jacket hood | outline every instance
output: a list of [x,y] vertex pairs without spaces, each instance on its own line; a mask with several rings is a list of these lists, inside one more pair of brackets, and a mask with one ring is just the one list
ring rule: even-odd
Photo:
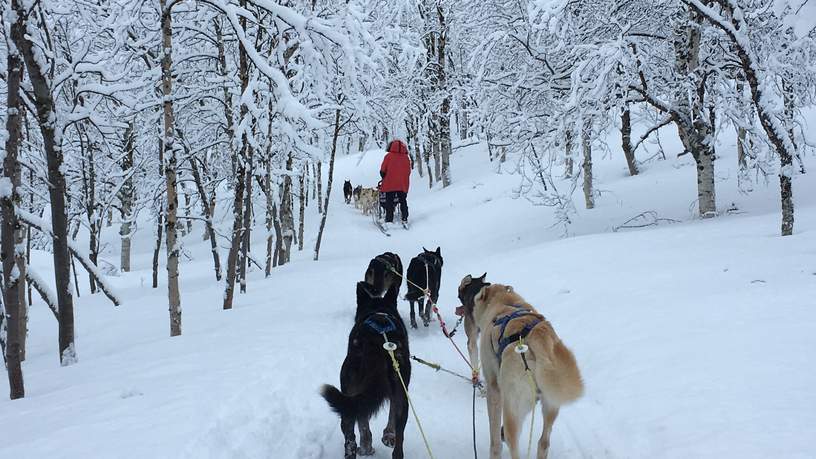
[[392,140],[389,144],[387,152],[391,153],[402,154],[408,154],[407,147],[405,143],[400,140]]

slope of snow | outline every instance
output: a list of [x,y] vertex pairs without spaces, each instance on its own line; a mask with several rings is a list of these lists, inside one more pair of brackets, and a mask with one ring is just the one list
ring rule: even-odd
[[[690,157],[651,163],[639,177],[627,177],[621,158],[596,159],[596,185],[602,192],[592,212],[578,208],[565,239],[563,226],[554,227],[551,210],[514,197],[519,179],[510,160],[498,174],[482,145],[458,149],[453,160],[454,185],[428,191],[426,179],[414,174],[410,197],[411,231],[396,229],[388,239],[352,207],[342,204],[342,180],[373,187],[382,153],[372,151],[339,159],[320,263],[311,262],[312,235],[290,265],[276,269],[268,280],[257,269],[251,273],[247,294],[237,295],[234,310],[221,311],[222,285],[214,282],[208,248],[198,227],[183,240],[190,259],[182,263],[183,336],[170,339],[165,289],[150,289],[151,234],[144,224],[134,241],[133,271],[110,279],[126,302],[116,309],[100,295],[88,296],[86,279],[80,278],[81,297],[77,302],[78,365],[58,367],[56,324],[49,310],[35,297],[25,367],[26,399],[0,402],[0,422],[5,428],[0,457],[334,458],[343,455],[339,422],[316,392],[322,383],[337,383],[354,312],[354,287],[372,257],[386,250],[398,252],[405,264],[423,248],[441,247],[445,261],[439,309],[451,324],[460,277],[487,271],[489,280],[511,284],[549,318],[576,355],[587,385],[586,397],[562,410],[553,432],[551,458],[811,457],[816,444],[816,374],[811,367],[816,325],[816,180],[810,175],[796,177],[796,234],[780,238],[776,183],[756,185],[751,196],[736,191],[734,158],[726,155],[717,162],[719,208],[735,205],[745,213],[701,221],[694,218],[695,179]],[[471,387],[455,378],[414,363],[411,394],[437,458],[469,457]],[[467,375],[467,368],[434,323],[410,334],[413,353]],[[610,230],[644,210],[682,223],[614,233]],[[489,453],[485,401],[479,398],[476,410],[479,454]],[[406,429],[406,458],[426,457],[414,420]],[[116,234],[110,229],[104,259],[118,260]],[[48,254],[38,254],[34,266],[44,278],[50,271]],[[377,439],[386,419],[382,413],[371,424]],[[311,236],[319,219],[311,208],[306,221]],[[257,259],[264,246],[260,230],[254,238]],[[375,443],[378,458],[390,457],[390,451]],[[464,332],[454,338],[464,347]]]

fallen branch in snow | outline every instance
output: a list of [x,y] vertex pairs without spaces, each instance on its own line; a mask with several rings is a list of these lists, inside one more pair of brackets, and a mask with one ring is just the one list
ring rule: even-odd
[[56,297],[41,277],[33,272],[30,266],[26,270],[26,279],[31,286],[38,292],[43,300],[48,306],[54,315],[55,319],[59,320],[58,305]]
[[[107,282],[106,278],[98,271],[97,266],[90,261],[71,240],[68,240],[68,248],[74,258],[76,258],[98,285],[105,295],[112,301],[115,306],[121,305],[120,297],[116,294],[114,290]],[[53,232],[47,223],[38,217],[17,207],[16,212],[19,219],[53,238]]]
[[659,218],[656,211],[645,211],[629,219],[622,224],[612,229],[613,233],[623,229],[633,229],[659,225],[661,223],[680,223],[676,220],[667,218]]

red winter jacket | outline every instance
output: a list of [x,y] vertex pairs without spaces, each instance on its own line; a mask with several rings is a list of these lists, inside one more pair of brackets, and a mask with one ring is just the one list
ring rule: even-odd
[[407,193],[409,189],[409,181],[411,170],[411,161],[408,155],[407,146],[401,140],[395,140],[390,143],[390,149],[385,156],[380,168],[380,172],[383,179],[380,191],[385,192],[401,191]]

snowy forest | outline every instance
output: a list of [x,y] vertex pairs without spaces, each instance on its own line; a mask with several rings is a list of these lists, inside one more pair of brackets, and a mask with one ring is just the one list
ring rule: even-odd
[[[592,379],[614,378],[615,361],[603,362],[599,318],[627,330],[638,322],[654,331],[635,345],[647,348],[668,334],[702,333],[728,348],[765,336],[765,324],[787,337],[778,347],[808,348],[803,327],[816,325],[816,314],[804,310],[816,297],[816,182],[813,178],[816,112],[816,0],[2,0],[0,180],[2,284],[0,339],[11,401],[0,402],[0,423],[21,425],[0,449],[2,457],[339,457],[342,443],[336,420],[317,394],[319,383],[336,380],[354,305],[353,287],[376,250],[399,250],[405,262],[425,246],[446,256],[439,309],[452,325],[459,278],[484,272],[530,296],[574,348],[593,401],[629,396],[592,390]],[[695,430],[693,416],[680,422],[685,438],[636,426],[610,427],[600,418],[583,425],[576,413],[570,430],[556,422],[549,457],[805,457],[813,451],[816,399],[809,394],[800,403],[768,401],[764,409],[790,408],[790,424],[770,430],[792,439],[757,434],[766,422],[754,419],[733,432],[707,414]],[[395,138],[406,143],[411,162],[411,229],[383,234],[343,198],[343,182],[374,188],[385,147]],[[452,402],[441,397],[459,383],[415,365],[411,393],[437,452],[436,458],[470,455],[471,388]],[[434,359],[460,365],[434,324],[412,336],[412,349],[445,354]],[[689,308],[675,329],[651,309],[663,300],[622,290],[657,289],[665,281],[661,296],[679,297],[673,311]],[[473,448],[488,456],[484,402],[473,397]],[[769,374],[739,392],[745,405],[783,390]],[[673,407],[701,392],[698,411],[725,396],[711,385],[690,383]],[[793,356],[781,368],[793,393],[816,382],[811,370],[794,369]],[[708,357],[729,382],[746,368],[730,349],[721,366],[717,352]],[[406,457],[425,457],[426,450],[411,419],[405,433]],[[755,267],[742,284],[730,284],[707,271],[716,263],[716,276]],[[647,424],[660,416],[642,400],[629,408]],[[613,297],[615,311],[575,310]],[[732,320],[749,322],[737,337],[722,337]],[[660,358],[646,353],[633,364],[643,373]],[[575,411],[596,418],[595,402],[581,402]],[[668,379],[676,362],[665,360],[654,373]],[[224,403],[204,409],[198,400],[211,394]],[[675,397],[668,388],[650,401],[656,406]],[[462,415],[447,424],[442,404]],[[704,332],[689,331],[696,317],[705,322]],[[684,361],[680,344],[664,352]],[[743,449],[716,449],[749,438]],[[709,364],[688,371],[704,379]],[[706,429],[723,433],[700,444]],[[773,300],[790,306],[773,316]],[[767,349],[753,355],[761,361],[776,354]],[[71,429],[59,425],[59,417],[73,417]],[[130,449],[135,440],[128,436],[154,438]],[[110,433],[96,451],[93,437]],[[623,348],[608,355],[626,362]]]

